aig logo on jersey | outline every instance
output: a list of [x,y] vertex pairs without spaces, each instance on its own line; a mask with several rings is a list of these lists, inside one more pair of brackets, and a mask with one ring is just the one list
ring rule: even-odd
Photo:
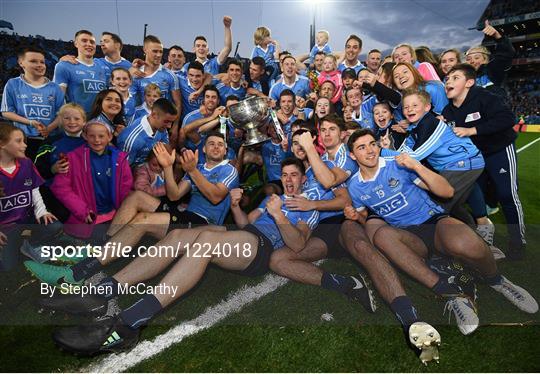
[[106,89],[106,84],[102,81],[90,79],[83,79],[84,92],[87,93],[97,93],[105,89]]
[[[30,191],[24,191],[17,194],[4,197],[0,199],[0,212],[7,212],[14,209],[19,208],[30,206],[31,200]],[[30,185],[32,184],[30,179]],[[26,186],[26,180],[25,183]]]
[[34,104],[24,104],[23,106],[26,118],[41,119],[49,119],[51,115],[51,111],[52,109],[50,105]]
[[372,206],[372,209],[376,211],[377,214],[382,216],[394,214],[408,205],[408,203],[403,193],[400,192],[381,202]]

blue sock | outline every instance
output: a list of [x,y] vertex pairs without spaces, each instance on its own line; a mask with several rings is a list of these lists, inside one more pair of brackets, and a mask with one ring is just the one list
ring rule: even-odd
[[153,295],[146,295],[130,307],[120,313],[120,317],[125,324],[132,329],[137,329],[144,325],[157,314],[163,309],[160,303],[157,298]]
[[463,294],[463,292],[456,286],[449,283],[447,279],[440,277],[437,283],[432,287],[432,291],[438,295],[443,297],[452,295],[456,295]]
[[104,297],[108,300],[112,299],[118,296],[118,288],[119,284],[117,280],[112,277],[105,277],[99,284],[99,286],[103,286],[106,287],[106,290],[111,291],[106,294],[102,295]]
[[486,283],[491,286],[497,285],[502,283],[502,276],[499,274],[496,275],[491,277],[486,277],[484,278]]
[[78,263],[72,266],[71,269],[73,273],[73,277],[75,281],[78,281],[86,279],[91,276],[97,273],[101,268],[101,264],[97,258],[89,257],[84,259]]
[[416,310],[412,303],[411,299],[407,296],[399,296],[394,299],[390,304],[391,309],[407,332],[408,328],[414,323],[420,321]]
[[321,281],[321,286],[326,289],[336,291],[341,293],[345,293],[354,286],[354,282],[350,277],[324,272]]

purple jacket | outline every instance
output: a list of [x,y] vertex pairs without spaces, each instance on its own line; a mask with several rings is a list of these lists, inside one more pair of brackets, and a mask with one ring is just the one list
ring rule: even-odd
[[[91,211],[97,214],[97,211],[90,159],[90,149],[86,143],[67,154],[69,165],[69,172],[62,174],[56,174],[51,189],[56,197],[71,213],[64,226],[66,233],[82,238],[86,238],[90,236],[92,232],[94,224],[89,224],[85,223],[85,219]],[[127,153],[120,151],[113,147],[109,146],[107,150],[111,152],[113,186],[112,190],[113,196],[112,200],[117,210],[131,189],[133,184],[133,179],[127,158]]]

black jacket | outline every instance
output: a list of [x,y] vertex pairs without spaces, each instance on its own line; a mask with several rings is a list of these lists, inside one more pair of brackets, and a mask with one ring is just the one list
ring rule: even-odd
[[471,136],[471,140],[484,155],[488,155],[494,153],[503,149],[515,141],[516,137],[516,133],[513,129],[515,122],[515,118],[513,113],[503,101],[501,97],[490,92],[486,89],[478,86],[473,86],[469,91],[463,103],[459,108],[450,103],[444,108],[442,115],[449,122],[453,122],[456,127],[465,127],[470,128],[475,127],[477,131],[477,135]]
[[500,39],[495,41],[496,45],[494,52],[491,57],[491,59],[488,63],[481,66],[480,67],[477,72],[477,76],[480,77],[487,75],[489,79],[494,85],[499,87],[503,84],[507,74],[507,71],[512,67],[512,60],[515,54],[515,50],[507,37],[503,37]]

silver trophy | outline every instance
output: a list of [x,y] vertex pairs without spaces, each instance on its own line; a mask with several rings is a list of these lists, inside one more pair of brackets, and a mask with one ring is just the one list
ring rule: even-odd
[[[270,123],[276,126],[270,114],[268,104],[266,99],[255,96],[253,96],[229,107],[229,116],[231,122],[235,127],[246,131],[246,139],[244,143],[245,146],[254,145],[266,141],[270,139],[267,135],[261,132],[260,128],[265,126]],[[279,130],[277,128],[278,134],[283,133],[278,121]]]

